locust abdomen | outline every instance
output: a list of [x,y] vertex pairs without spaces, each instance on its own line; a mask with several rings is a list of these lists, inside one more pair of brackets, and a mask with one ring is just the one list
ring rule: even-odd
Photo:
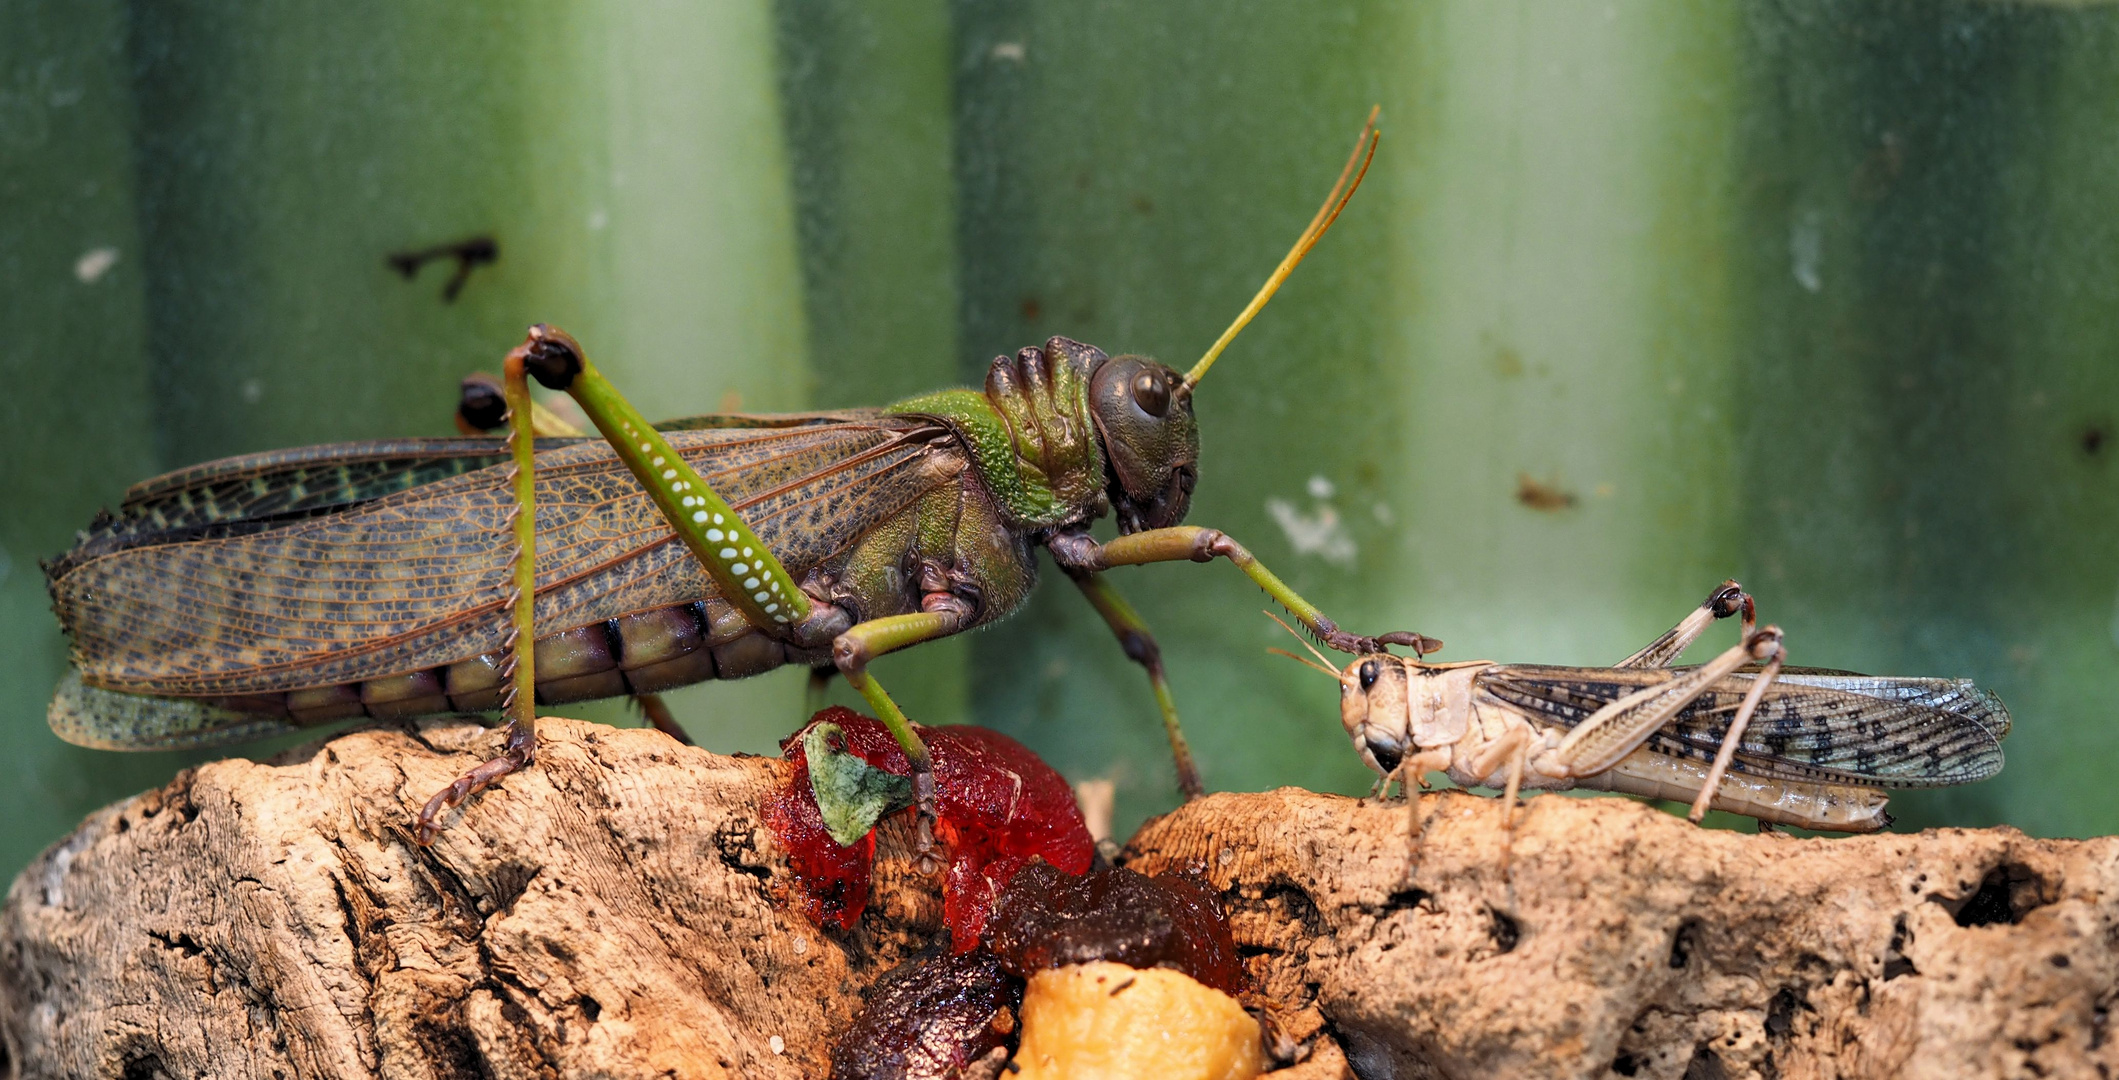
[[[1721,778],[1710,807],[1776,824],[1830,832],[1866,833],[1881,830],[1892,820],[1885,810],[1889,793],[1878,788],[1810,781],[1795,781],[1731,771]],[[1709,762],[1656,753],[1640,747],[1608,771],[1576,779],[1577,787],[1690,803],[1705,785]]]

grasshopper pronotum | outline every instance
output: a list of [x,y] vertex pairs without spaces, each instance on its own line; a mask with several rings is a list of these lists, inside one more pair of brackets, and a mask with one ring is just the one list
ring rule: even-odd
[[[1609,669],[1477,662],[1434,664],[1382,653],[1357,658],[1338,671],[1315,665],[1341,683],[1341,722],[1362,759],[1379,774],[1379,794],[1395,777],[1411,792],[1437,771],[1464,787],[1502,788],[1510,822],[1520,789],[1588,788],[1690,802],[1695,823],[1712,807],[1766,822],[1834,832],[1869,832],[1888,826],[1885,789],[1951,785],[1984,779],[2001,770],[2009,717],[1999,698],[1962,679],[1872,677],[1839,671],[1786,667],[1780,629],[1756,626],[1752,598],[1732,580],[1717,588],[1700,607],[1648,646]],[[1684,669],[1670,666],[1713,621],[1742,613],[1741,641],[1705,664]]]

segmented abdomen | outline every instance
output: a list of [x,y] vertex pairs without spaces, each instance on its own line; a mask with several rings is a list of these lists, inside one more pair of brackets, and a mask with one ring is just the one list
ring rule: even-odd
[[[534,651],[538,703],[547,705],[661,691],[706,680],[743,678],[790,663],[829,664],[828,651],[796,649],[751,628],[734,608],[716,598],[619,617],[538,639]],[[504,655],[496,651],[452,664],[355,683],[279,693],[206,698],[209,704],[248,714],[285,718],[302,726],[361,716],[398,718],[456,711],[475,712],[499,709],[506,685]]]

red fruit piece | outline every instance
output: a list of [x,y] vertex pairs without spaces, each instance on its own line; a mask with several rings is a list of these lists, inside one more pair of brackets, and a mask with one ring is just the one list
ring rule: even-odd
[[[972,725],[918,729],[930,752],[937,784],[937,842],[947,853],[948,865],[944,880],[944,917],[957,953],[976,947],[995,898],[1034,856],[1071,875],[1088,870],[1094,846],[1066,780],[1020,743],[1002,734]],[[854,847],[840,848],[825,831],[810,783],[802,738],[809,725],[782,742],[783,755],[795,765],[787,785],[768,799],[767,821],[790,859],[812,920],[846,929],[857,920],[868,899],[874,842],[872,832]],[[874,767],[905,777],[911,772],[903,753],[882,723],[838,706],[819,712],[810,723],[829,722],[841,728],[846,749]]]

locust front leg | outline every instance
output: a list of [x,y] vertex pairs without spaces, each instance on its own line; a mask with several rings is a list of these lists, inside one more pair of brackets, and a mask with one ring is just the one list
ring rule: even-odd
[[1201,797],[1205,791],[1181,728],[1157,643],[1145,622],[1104,576],[1092,572],[1067,569],[1068,574],[1117,637],[1127,656],[1145,668],[1161,713],[1172,752],[1180,790],[1187,801]]
[[1085,532],[1062,533],[1046,544],[1058,565],[1071,574],[1102,572],[1113,567],[1177,561],[1209,562],[1218,557],[1230,560],[1328,647],[1353,654],[1383,652],[1386,645],[1402,645],[1422,656],[1442,649],[1442,641],[1411,632],[1396,632],[1373,638],[1349,634],[1279,579],[1240,544],[1218,530],[1193,526],[1177,526],[1141,531],[1100,544]]
[[835,663],[891,731],[913,767],[923,856],[931,848],[934,783],[927,749],[896,704],[865,669],[868,658],[920,641],[953,633],[962,626],[963,614],[949,607],[849,626],[850,616],[837,606],[812,602],[774,554],[739,515],[629,402],[590,364],[579,344],[561,330],[538,324],[519,348],[523,368],[545,386],[571,395],[651,497],[658,510],[715,582],[718,595],[733,605],[753,628],[809,649],[831,644]]

